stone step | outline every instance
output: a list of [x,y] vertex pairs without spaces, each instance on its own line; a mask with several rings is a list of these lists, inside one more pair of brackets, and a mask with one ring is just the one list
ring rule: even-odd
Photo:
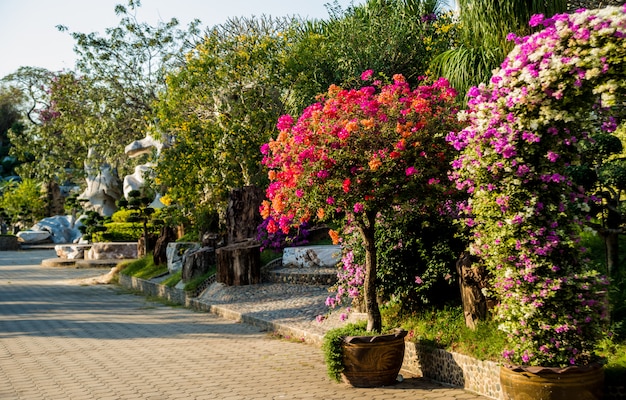
[[337,282],[337,268],[280,268],[264,272],[263,281],[276,283],[300,284],[305,285],[316,285],[331,286]]

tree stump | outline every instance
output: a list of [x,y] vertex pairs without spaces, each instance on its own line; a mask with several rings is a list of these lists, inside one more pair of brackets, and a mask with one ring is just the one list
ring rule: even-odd
[[247,239],[256,237],[258,225],[262,222],[259,210],[260,205],[265,197],[265,193],[261,188],[254,186],[246,186],[242,188],[232,190],[226,210],[227,244],[237,243]]
[[187,283],[198,277],[202,276],[208,272],[211,266],[215,264],[215,250],[211,247],[203,247],[186,255],[182,271],[182,281]]
[[473,262],[471,255],[467,252],[463,252],[456,264],[462,300],[466,326],[475,330],[476,324],[479,320],[485,320],[487,316],[488,304],[486,297],[481,290],[489,285],[489,280],[486,271],[482,268],[477,267]]
[[155,244],[153,255],[154,264],[159,265],[167,263],[167,247],[168,243],[176,241],[177,237],[175,230],[171,227],[164,226],[161,230],[158,238]]
[[239,286],[243,285],[256,284],[260,282],[261,269],[260,262],[260,245],[252,241],[247,241],[219,248],[216,250],[217,270],[216,281],[231,286]]

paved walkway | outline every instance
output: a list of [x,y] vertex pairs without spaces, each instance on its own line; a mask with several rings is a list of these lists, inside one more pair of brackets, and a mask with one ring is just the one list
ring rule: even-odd
[[332,382],[327,378],[321,352],[317,346],[276,339],[256,327],[221,318],[212,314],[196,312],[178,307],[168,307],[128,293],[113,285],[79,285],[76,279],[100,276],[104,270],[53,268],[40,267],[40,260],[55,256],[51,250],[31,250],[18,252],[0,252],[0,400],[25,399],[99,399],[219,399],[223,400],[288,399],[482,399],[462,390],[448,388],[422,378],[409,377],[391,388],[359,389]]

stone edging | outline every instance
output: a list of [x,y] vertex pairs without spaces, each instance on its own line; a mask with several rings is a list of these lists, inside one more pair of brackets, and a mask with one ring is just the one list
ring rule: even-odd
[[[450,352],[440,349],[433,349],[426,346],[407,341],[402,369],[410,373],[428,378],[441,383],[466,390],[488,398],[498,400],[503,399],[499,374],[499,364],[495,362],[478,360],[466,355]],[[200,311],[209,312],[224,318],[241,322],[258,327],[264,330],[287,336],[303,338],[305,342],[321,346],[323,336],[268,321],[263,320],[233,311],[221,306],[204,303],[179,289],[172,288],[153,282],[119,274],[119,284],[124,287],[140,291],[147,295],[156,296],[178,304]],[[604,399],[621,400],[626,399],[626,392],[624,387],[606,387]]]
[[241,322],[258,327],[264,330],[277,333],[281,335],[303,338],[305,342],[318,345],[321,345],[324,336],[322,336],[298,329],[267,321],[233,311],[221,306],[208,304],[200,301],[195,297],[189,295],[182,290],[165,286],[157,283],[121,274],[119,274],[119,284],[126,288],[140,291],[147,295],[156,296],[198,311],[209,312],[224,318]]

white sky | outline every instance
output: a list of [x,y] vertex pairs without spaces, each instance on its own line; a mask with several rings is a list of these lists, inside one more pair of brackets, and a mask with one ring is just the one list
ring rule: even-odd
[[[128,5],[126,0],[0,0],[0,78],[15,71],[22,66],[41,67],[53,71],[74,68],[75,56],[73,51],[74,41],[70,36],[70,32],[90,33],[97,32],[103,35],[105,28],[118,26],[119,17],[115,15],[114,9],[116,4]],[[194,18],[201,19],[203,28],[226,22],[229,17],[270,15],[275,16],[298,15],[303,17],[324,19],[329,16],[325,5],[332,0],[141,0],[141,6],[137,14],[138,21],[154,25],[159,21],[168,21],[172,18],[177,18],[183,30]],[[338,0],[343,9],[352,4],[352,0]],[[68,27],[69,32],[60,32],[56,29],[56,25],[64,25]],[[364,0],[354,0],[354,4],[361,4]]]

